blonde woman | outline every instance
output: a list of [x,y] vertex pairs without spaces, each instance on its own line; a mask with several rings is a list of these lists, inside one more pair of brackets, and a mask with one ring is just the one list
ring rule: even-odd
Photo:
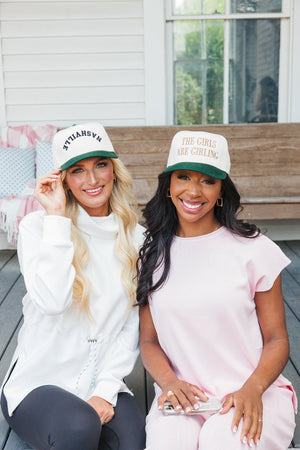
[[23,300],[24,323],[19,334],[18,345],[2,391],[1,404],[4,416],[12,429],[35,449],[82,450],[110,449],[117,450],[140,450],[144,448],[144,425],[142,416],[123,379],[133,368],[138,352],[138,312],[134,306],[137,251],[143,240],[143,228],[137,224],[137,216],[132,208],[133,200],[131,178],[116,154],[107,133],[99,123],[87,123],[59,131],[54,138],[52,149],[55,163],[60,168],[37,179],[35,195],[45,210],[27,215],[20,225],[18,254],[27,292]]

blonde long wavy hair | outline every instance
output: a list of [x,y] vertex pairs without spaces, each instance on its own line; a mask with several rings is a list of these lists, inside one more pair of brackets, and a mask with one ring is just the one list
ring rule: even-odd
[[[118,232],[115,247],[116,255],[123,264],[123,268],[121,274],[121,280],[129,299],[128,308],[135,303],[136,293],[136,263],[138,255],[133,243],[133,235],[138,219],[136,211],[136,200],[132,189],[133,185],[131,176],[125,166],[119,159],[112,158],[113,168],[116,178],[109,202],[110,211],[114,213],[118,222]],[[66,216],[71,219],[71,236],[74,246],[74,250],[73,265],[76,273],[73,288],[73,298],[75,303],[79,303],[83,310],[89,313],[90,280],[86,276],[84,271],[89,259],[89,252],[88,247],[82,233],[77,224],[77,220],[79,212],[78,203],[71,191],[66,184],[66,170],[62,172],[62,180],[67,200],[66,205]]]

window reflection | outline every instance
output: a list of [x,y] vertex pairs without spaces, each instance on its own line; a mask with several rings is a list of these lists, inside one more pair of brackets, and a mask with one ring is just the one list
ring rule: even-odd
[[179,15],[191,15],[212,14],[223,14],[225,11],[225,0],[173,0],[173,13]]
[[175,123],[179,124],[214,123],[223,123],[223,88],[224,66],[224,21],[207,21],[181,21],[174,24],[174,48],[175,58],[174,67],[175,89]]
[[230,55],[230,95],[229,120],[231,123],[242,122],[277,122],[278,100],[279,46],[280,42],[280,20],[266,20],[243,20],[231,22]]
[[[173,14],[179,15],[224,14],[225,12],[225,0],[173,0]],[[257,13],[282,12],[282,0],[230,0],[230,13]]]
[[[217,18],[185,20],[181,18],[173,20],[173,46],[174,114],[174,122],[178,124],[212,124],[223,123],[225,113],[225,122],[234,123],[257,122],[276,122],[278,118],[278,91],[280,36],[280,19],[254,18],[246,19],[247,12],[265,13],[281,11],[281,0],[226,0],[232,12],[245,14],[236,19],[230,17],[225,20]],[[173,6],[177,14],[206,14],[218,11],[224,13],[225,0],[173,0]],[[224,104],[224,92],[230,93]],[[229,22],[225,38],[225,21]]]
[[231,0],[231,13],[260,13],[277,12],[281,12],[282,8],[282,0]]

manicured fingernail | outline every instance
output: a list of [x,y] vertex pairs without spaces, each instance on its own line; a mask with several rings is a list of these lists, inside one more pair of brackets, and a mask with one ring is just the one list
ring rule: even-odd
[[244,443],[242,444],[246,444],[247,440],[246,436],[244,437],[242,442]]
[[162,410],[163,408],[160,404],[158,407],[159,410]]
[[180,410],[182,409],[180,405],[177,405],[175,409],[179,411]]
[[222,408],[218,411],[219,413],[223,411],[223,408]]
[[198,410],[199,408],[199,404],[197,403],[195,403],[193,407],[194,407],[195,410]]
[[251,449],[252,448],[254,444],[253,439],[251,439],[250,444]]
[[236,433],[237,431],[237,426],[235,425],[232,431],[234,432],[232,433]]
[[257,448],[258,447],[260,443],[260,442],[259,438],[256,443]]
[[191,412],[191,408],[190,407],[186,407],[185,409],[186,413],[190,413]]

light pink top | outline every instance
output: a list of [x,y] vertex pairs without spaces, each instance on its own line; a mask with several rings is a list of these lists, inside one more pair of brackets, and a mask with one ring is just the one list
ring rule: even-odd
[[[164,285],[154,293],[150,302],[151,313],[161,346],[171,362],[176,374],[179,378],[199,386],[209,395],[223,399],[227,394],[240,388],[257,366],[262,350],[262,337],[256,313],[254,298],[255,292],[269,290],[277,277],[290,261],[276,244],[263,235],[253,239],[245,238],[235,235],[223,227],[211,234],[189,238],[175,237],[171,247],[171,266],[169,276]],[[290,382],[281,375],[274,384],[291,388]],[[161,269],[154,274],[154,280],[158,279]]]

